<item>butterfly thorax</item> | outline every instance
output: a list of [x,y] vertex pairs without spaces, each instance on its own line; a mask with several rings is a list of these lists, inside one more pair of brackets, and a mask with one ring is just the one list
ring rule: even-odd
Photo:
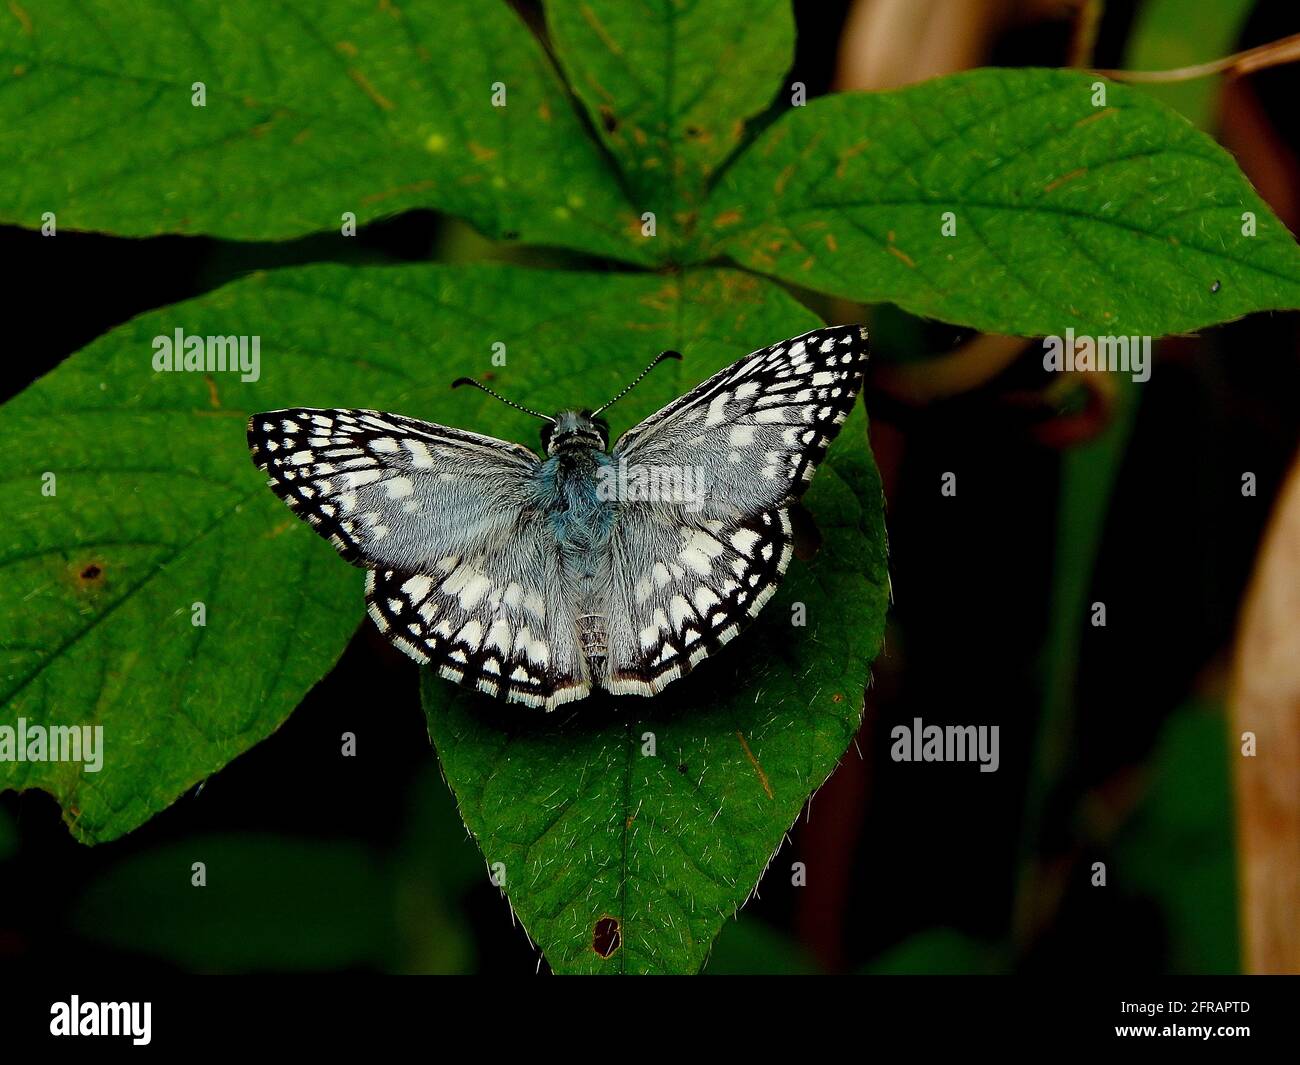
[[613,460],[606,454],[593,448],[567,448],[545,461],[539,468],[536,489],[536,504],[547,514],[561,549],[579,554],[603,547],[607,541],[615,515],[615,502],[602,497],[599,487],[602,468],[611,467]]
[[577,611],[578,641],[593,668],[600,668],[607,654],[607,620],[599,603],[600,562],[608,548],[617,513],[617,503],[603,496],[599,488],[602,470],[612,466],[614,460],[599,447],[564,443],[540,466],[535,489],[536,505],[546,514],[562,558],[563,568]]

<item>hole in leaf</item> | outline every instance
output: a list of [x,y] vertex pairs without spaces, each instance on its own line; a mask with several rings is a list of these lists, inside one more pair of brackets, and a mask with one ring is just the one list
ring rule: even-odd
[[602,958],[608,958],[617,950],[621,942],[621,933],[619,920],[613,917],[605,916],[597,921],[594,928],[592,946],[595,952]]

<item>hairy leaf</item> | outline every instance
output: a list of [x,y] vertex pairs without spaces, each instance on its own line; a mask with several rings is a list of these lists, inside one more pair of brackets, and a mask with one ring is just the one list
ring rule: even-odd
[[[126,4],[105,0],[16,0],[0,13],[0,80],[0,220],[35,227],[52,211],[59,226],[137,236],[168,232],[266,240],[340,228],[346,211],[360,222],[421,206],[461,215],[489,236],[564,246],[633,261],[648,260],[640,223],[572,108],[567,92],[538,43],[502,0],[444,0],[436,4],[379,2],[313,3],[141,0]],[[504,86],[504,107],[492,103],[497,83]],[[201,82],[205,106],[193,104]]]
[[825,96],[781,118],[726,172],[708,205],[702,225],[713,232],[716,247],[747,266],[806,287],[864,301],[890,300],[911,311],[988,330],[1029,335],[1060,335],[1068,328],[1095,336],[1161,334],[1190,330],[1258,310],[1300,307],[1300,247],[1242,176],[1229,154],[1171,110],[1139,91],[1076,72],[1045,70],[983,70],[941,78],[898,92]]
[[547,23],[559,60],[576,95],[583,101],[603,142],[617,158],[638,198],[638,210],[655,211],[663,246],[679,247],[692,224],[709,175],[741,143],[745,121],[768,104],[793,58],[794,28],[789,0],[716,0],[706,3],[660,0],[632,3],[621,0],[547,0]]

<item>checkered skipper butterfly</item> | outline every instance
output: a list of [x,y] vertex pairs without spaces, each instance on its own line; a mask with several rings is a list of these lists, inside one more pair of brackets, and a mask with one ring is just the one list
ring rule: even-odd
[[370,617],[395,645],[420,663],[435,664],[442,676],[507,700],[551,709],[599,690],[652,696],[737,635],[773,594],[792,557],[791,511],[849,412],[864,379],[868,336],[860,326],[821,328],[750,353],[625,433],[610,450],[602,412],[567,410],[543,419],[543,459],[528,448],[479,434],[372,410],[292,408],[254,415],[247,426],[252,457],[278,496],[334,545],[345,560],[367,569],[366,596]]

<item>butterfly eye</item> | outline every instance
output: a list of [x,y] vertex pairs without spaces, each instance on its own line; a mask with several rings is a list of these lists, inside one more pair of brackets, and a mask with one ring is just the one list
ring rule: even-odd
[[549,450],[549,446],[554,429],[553,423],[548,423],[542,427],[540,435],[542,446],[544,450]]

